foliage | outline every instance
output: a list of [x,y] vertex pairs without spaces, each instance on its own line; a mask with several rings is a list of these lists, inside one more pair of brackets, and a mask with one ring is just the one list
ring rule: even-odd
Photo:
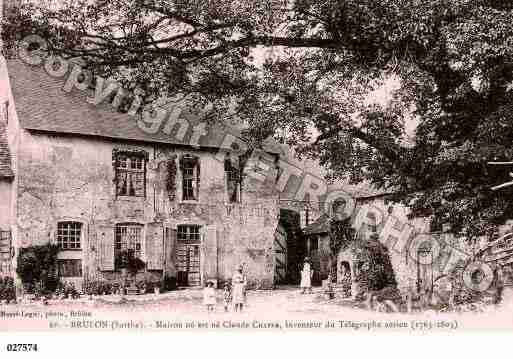
[[393,268],[390,259],[387,248],[378,240],[377,236],[373,236],[371,239],[362,241],[354,241],[350,246],[352,252],[355,257],[356,268],[354,268],[355,275],[355,279],[359,284],[362,292],[371,292],[381,291],[385,288],[389,288],[396,289],[397,285]]
[[161,292],[165,290],[165,288],[163,284],[163,281],[157,280],[142,280],[144,281],[139,281],[135,284],[141,294],[151,293],[155,293],[154,292],[157,287]]
[[172,291],[177,289],[177,282],[175,277],[173,277],[166,275],[163,280],[161,284],[161,292],[168,291]]
[[135,256],[135,251],[128,249],[130,250],[123,250],[117,253],[115,259],[115,267],[121,269],[126,269],[131,275],[135,276],[137,273],[145,268],[145,263],[139,258]]
[[176,159],[176,155],[173,155],[167,162],[167,169],[166,188],[168,192],[168,196],[170,201],[174,201],[176,196],[176,176],[177,172]]
[[331,220],[329,228],[329,243],[331,251],[335,256],[342,250],[346,248],[355,238],[355,231],[352,227],[350,218],[347,218],[343,220]]
[[16,293],[14,281],[13,277],[9,277],[5,276],[7,277],[0,277],[0,301],[5,301],[9,303],[16,300]]
[[[213,110],[205,115],[211,121],[239,120],[247,125],[245,135],[249,143],[256,145],[269,136],[293,145],[300,155],[316,158],[328,171],[328,178],[358,181],[368,180],[378,187],[396,192],[396,199],[411,207],[413,215],[432,216],[434,229],[439,229],[442,223],[451,223],[453,230],[471,238],[488,233],[494,225],[513,216],[512,189],[492,193],[490,187],[505,181],[508,172],[487,167],[489,160],[511,160],[513,156],[512,88],[513,74],[513,6],[510,2],[494,0],[355,0],[299,1],[260,0],[243,2],[202,0],[190,2],[147,0],[78,1],[50,7],[29,2],[16,10],[6,12],[2,36],[8,47],[28,34],[36,33],[48,39],[51,51],[66,58],[81,56],[96,75],[112,76],[129,89],[139,89],[146,103],[162,96],[168,98],[185,97],[195,108],[210,101]],[[397,84],[388,98],[381,98],[376,89],[393,81]]]
[[84,292],[88,295],[107,295],[112,294],[116,291],[116,287],[114,285],[107,281],[103,280],[89,280],[91,281],[86,281],[84,284]]
[[61,297],[67,299],[78,299],[80,296],[80,294],[73,283],[74,282],[60,281],[57,287],[55,294],[59,297]]
[[60,248],[56,245],[48,244],[47,245],[33,246],[24,248],[20,248],[17,260],[17,265],[16,272],[24,284],[27,284],[31,287],[39,285],[42,292],[48,291],[53,292],[56,288],[58,282],[57,275],[57,254]]

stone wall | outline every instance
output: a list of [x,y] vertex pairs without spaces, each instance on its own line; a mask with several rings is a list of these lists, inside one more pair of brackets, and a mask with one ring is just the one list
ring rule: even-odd
[[11,180],[0,179],[0,229],[6,230],[10,229],[11,223],[11,205],[12,185]]

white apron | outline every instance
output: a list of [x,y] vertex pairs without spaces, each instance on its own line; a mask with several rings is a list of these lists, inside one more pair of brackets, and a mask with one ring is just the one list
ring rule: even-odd
[[301,273],[301,282],[300,287],[303,288],[310,288],[311,286],[311,282],[312,272],[309,263],[305,263],[303,269]]
[[245,278],[242,274],[238,273],[235,273],[232,279],[232,300],[234,304],[243,304],[245,300],[245,296],[244,293],[246,282]]

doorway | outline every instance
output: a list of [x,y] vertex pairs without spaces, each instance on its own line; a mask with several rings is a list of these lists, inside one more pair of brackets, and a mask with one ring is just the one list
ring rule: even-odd
[[200,246],[192,244],[179,244],[177,250],[177,280],[179,286],[200,286],[201,282],[200,267]]
[[177,262],[177,282],[178,286],[185,286],[194,287],[201,286],[200,255],[200,245],[201,241],[200,234],[200,226],[196,225],[179,225],[177,229],[177,248],[176,252]]

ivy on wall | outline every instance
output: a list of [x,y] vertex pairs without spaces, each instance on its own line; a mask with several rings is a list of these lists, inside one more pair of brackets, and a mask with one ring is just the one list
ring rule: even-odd
[[351,218],[347,218],[342,220],[337,220],[331,219],[329,226],[329,240],[330,248],[333,254],[336,255],[342,250],[346,248],[355,238],[355,230],[351,227]]
[[57,254],[59,250],[58,246],[50,244],[45,245],[20,248],[17,260],[18,265],[16,271],[24,284],[33,287],[40,283],[42,289],[51,292],[55,290],[58,283],[57,272]]
[[172,157],[167,160],[167,169],[166,188],[168,195],[170,201],[174,201],[176,197],[176,179],[177,171],[176,160],[177,156],[173,155]]

